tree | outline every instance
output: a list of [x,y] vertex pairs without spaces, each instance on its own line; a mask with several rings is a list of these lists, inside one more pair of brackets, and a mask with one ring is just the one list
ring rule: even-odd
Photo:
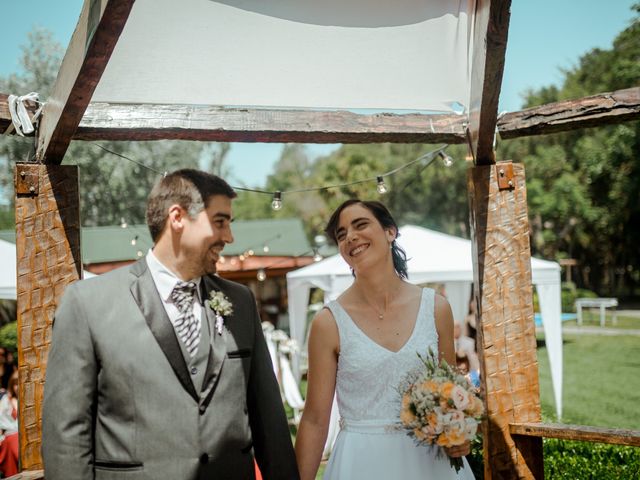
[[[524,161],[526,166],[529,210],[531,220],[533,252],[548,258],[572,257],[578,260],[581,274],[577,280],[580,286],[595,290],[604,295],[632,295],[640,283],[640,253],[635,240],[640,233],[640,160],[637,155],[640,145],[640,122],[631,122],[623,124],[538,137],[519,139],[500,145],[498,157]],[[564,71],[564,81],[561,87],[547,87],[527,93],[525,107],[636,86],[640,83],[640,20],[637,16],[627,28],[617,36],[611,50],[595,49],[582,56],[575,67]],[[635,4],[634,10],[640,14],[640,4]]]
[[[180,141],[129,142],[98,142],[104,149],[93,142],[73,141],[64,158],[64,164],[75,164],[79,165],[81,220],[83,225],[116,225],[123,217],[129,224],[144,223],[147,194],[163,172],[187,167],[196,168],[200,165],[219,173],[225,173],[224,161],[230,148],[229,144],[221,144]],[[34,91],[39,92],[41,100],[46,100],[54,84],[64,50],[54,41],[50,32],[39,28],[28,34],[28,42],[23,48],[21,62],[24,72],[0,79],[0,91],[18,94]],[[13,163],[33,157],[33,138],[24,138],[16,136],[0,137],[0,185],[9,205],[13,205]],[[0,215],[0,221],[6,223],[13,219],[12,213],[7,212]]]

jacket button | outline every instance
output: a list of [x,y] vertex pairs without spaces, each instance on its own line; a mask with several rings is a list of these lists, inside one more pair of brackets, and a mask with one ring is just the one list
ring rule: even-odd
[[207,464],[209,461],[209,456],[205,453],[203,453],[200,457],[199,461],[200,461],[201,464]]
[[192,375],[196,375],[198,371],[197,367],[193,366],[192,368],[191,366],[190,372]]
[[201,415],[205,413],[206,409],[207,408],[203,405],[200,405],[199,408],[199,412]]

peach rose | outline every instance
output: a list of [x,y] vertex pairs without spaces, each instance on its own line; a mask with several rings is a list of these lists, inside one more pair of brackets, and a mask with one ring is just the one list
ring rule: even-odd
[[467,409],[471,403],[471,399],[469,393],[463,388],[456,384],[451,390],[451,397],[456,408],[457,409],[463,411]]
[[408,393],[403,396],[402,401],[402,406],[401,410],[400,417],[401,422],[405,425],[409,425],[415,421],[416,417],[411,408],[411,399]]

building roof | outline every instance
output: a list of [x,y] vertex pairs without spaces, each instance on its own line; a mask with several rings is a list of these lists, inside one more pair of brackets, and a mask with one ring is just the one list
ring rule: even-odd
[[[226,246],[223,252],[225,256],[240,255],[252,249],[255,256],[313,256],[312,248],[305,234],[302,222],[298,219],[266,219],[258,220],[235,221],[232,226],[235,242]],[[129,225],[125,228],[117,226],[83,227],[81,231],[81,240],[83,264],[89,264],[133,260],[144,254],[153,245],[146,225]],[[0,239],[15,243],[15,230],[0,230]]]

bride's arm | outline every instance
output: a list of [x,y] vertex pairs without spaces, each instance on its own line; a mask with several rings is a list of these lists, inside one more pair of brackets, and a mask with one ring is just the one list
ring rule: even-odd
[[337,358],[339,350],[339,335],[336,323],[329,309],[323,309],[316,316],[312,322],[308,345],[308,358],[309,362],[307,392],[304,410],[297,434],[295,448],[299,471],[301,480],[314,480],[321,460],[326,439],[335,389],[337,366]]
[[[455,354],[453,324],[454,320],[450,305],[446,299],[440,295],[436,295],[435,300],[435,320],[438,337],[439,358],[444,360],[451,365],[456,367],[456,358]],[[463,445],[445,448],[446,453],[451,457],[459,457],[464,456],[470,453],[470,442],[466,441]]]

